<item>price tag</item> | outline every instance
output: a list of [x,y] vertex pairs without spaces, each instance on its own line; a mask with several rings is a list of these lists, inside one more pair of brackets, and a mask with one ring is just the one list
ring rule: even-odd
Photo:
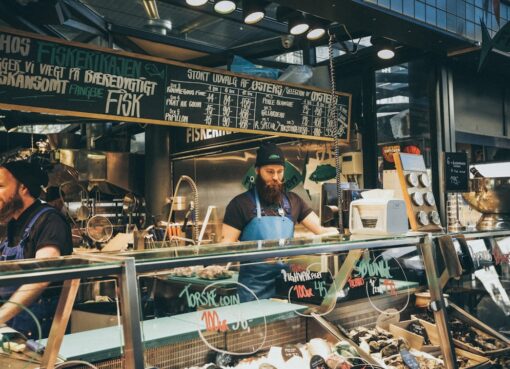
[[[297,259],[295,259],[296,264],[291,265],[291,270],[282,270],[283,283],[287,291],[287,298],[289,303],[308,303],[321,304],[327,296],[330,280],[334,284],[334,280],[333,275],[329,269],[325,272],[316,271],[321,268],[321,263],[313,263],[306,265],[297,263]],[[329,314],[336,304],[333,301],[333,305],[326,311],[320,314],[323,315]],[[296,311],[296,314],[303,316],[310,316],[310,313],[301,313]]]
[[408,350],[404,349],[400,350],[400,354],[402,358],[405,365],[411,369],[420,369],[420,366],[417,360]]
[[328,369],[328,368],[324,360],[321,356],[317,355],[313,355],[310,361],[310,369]]
[[302,357],[301,351],[294,345],[290,344],[287,344],[283,346],[282,351],[282,355],[285,362],[286,362],[295,356]]
[[[218,292],[218,288],[224,285],[223,281],[209,283],[202,291],[193,291],[190,284],[186,285],[178,296],[186,301],[188,307],[197,309],[197,331],[199,336],[208,348],[217,352],[232,355],[252,355],[256,353],[263,347],[267,334],[267,321],[265,315],[263,317],[263,324],[257,324],[257,333],[253,333],[253,326],[252,319],[247,319],[239,293],[232,295],[224,296]],[[226,350],[222,347],[217,347],[217,343],[208,340],[208,333],[219,333],[234,332],[241,337],[250,337],[251,342],[253,342],[252,351],[236,352]],[[261,304],[254,292],[246,286],[240,283],[235,283],[241,288],[245,290],[255,298],[255,303]],[[257,347],[254,342],[259,342]]]

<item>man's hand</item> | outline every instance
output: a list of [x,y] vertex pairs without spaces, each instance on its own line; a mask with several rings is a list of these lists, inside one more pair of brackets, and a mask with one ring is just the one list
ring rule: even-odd
[[313,212],[312,212],[300,223],[302,224],[309,230],[315,234],[318,235],[338,235],[339,233],[336,227],[328,227],[326,228],[321,226],[319,217]]

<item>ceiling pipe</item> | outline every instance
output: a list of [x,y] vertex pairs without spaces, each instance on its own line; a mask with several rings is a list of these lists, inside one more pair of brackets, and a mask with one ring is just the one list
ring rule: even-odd
[[156,2],[156,0],[143,0],[143,4],[145,11],[149,18],[154,19],[160,19],[160,17],[158,9]]

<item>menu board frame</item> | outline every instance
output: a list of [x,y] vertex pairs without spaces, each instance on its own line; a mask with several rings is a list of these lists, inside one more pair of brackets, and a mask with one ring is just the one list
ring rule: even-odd
[[[5,92],[0,95],[0,109],[13,110],[115,121],[155,124],[168,126],[202,128],[328,141],[333,141],[336,129],[329,123],[331,92],[313,87],[238,74],[223,70],[198,66],[170,60],[57,39],[0,26],[0,38],[23,38],[17,44],[4,42],[0,46],[0,59],[15,60],[0,73],[9,73],[6,68],[18,68],[18,73],[40,73],[36,77],[54,85],[49,94],[40,93],[44,90],[27,89],[26,82],[20,81],[22,86],[0,83]],[[94,63],[82,63],[88,65],[113,66],[109,70],[120,70],[129,76],[113,75],[115,86],[121,79],[124,86],[132,86],[133,92],[119,87],[114,92],[103,79],[113,74],[75,67],[78,57],[63,65],[43,63],[41,59],[59,60],[51,49],[52,45],[60,52],[82,54],[93,54]],[[338,122],[342,128],[340,140],[349,142],[352,98],[351,94],[336,91]],[[47,50],[36,49],[38,60],[29,59],[32,54],[20,55],[27,43],[41,49],[44,44]],[[69,98],[67,87],[75,84],[73,92],[80,91],[79,97]],[[217,123],[196,118],[202,115],[217,118]],[[91,93],[108,93],[108,100],[102,95],[93,100]],[[211,107],[206,100],[198,101],[202,98],[216,101],[216,107]],[[231,121],[241,121],[244,116],[244,121],[236,126],[231,126]],[[189,88],[192,84],[201,85],[195,90]],[[135,76],[130,74],[136,68],[139,73]],[[208,110],[215,110],[216,114],[209,114]],[[19,52],[14,52],[8,47],[16,48]],[[192,112],[186,116],[181,111]]]

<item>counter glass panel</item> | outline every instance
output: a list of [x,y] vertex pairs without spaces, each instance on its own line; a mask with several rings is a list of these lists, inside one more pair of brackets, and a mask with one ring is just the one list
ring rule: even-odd
[[[359,347],[351,341],[352,330],[361,328],[374,329],[377,322],[390,334],[390,322],[407,321],[415,311],[415,293],[426,289],[427,280],[421,255],[415,238],[382,237],[375,241],[359,240],[341,242],[323,239],[315,243],[304,240],[293,240],[281,246],[273,242],[264,242],[261,249],[256,243],[241,243],[237,245],[213,246],[222,250],[217,254],[222,255],[231,247],[237,260],[213,259],[214,253],[194,259],[194,263],[162,270],[153,267],[154,271],[139,275],[140,297],[142,304],[142,335],[144,343],[146,365],[161,368],[201,368],[214,362],[221,367],[233,367],[243,360],[244,366],[251,360],[257,368],[264,363],[287,369],[284,350],[298,350],[300,355],[292,365],[309,367],[313,356],[318,353],[326,360],[339,342],[348,340],[354,353]],[[280,250],[278,257],[260,257],[256,260],[246,258],[245,252],[257,250]],[[363,350],[352,363],[364,363],[377,364],[377,359]],[[146,250],[141,255],[139,267],[149,260]],[[330,243],[336,245],[336,250],[323,250]],[[161,265],[167,266],[162,255],[156,255]]]
[[65,256],[53,259],[27,259],[22,261],[6,262],[1,262],[0,275],[0,285],[2,280],[8,280],[10,276],[21,274],[34,271],[37,271],[37,274],[44,274],[47,272],[54,272],[71,271],[77,269],[98,269],[110,267],[120,267],[122,260],[120,259],[106,259],[101,256],[94,256],[94,254],[80,255]]
[[[12,307],[20,311],[13,319],[6,322],[6,326],[0,327],[0,336],[2,343],[0,350],[0,367],[5,368],[24,369],[37,368],[55,359],[57,364],[73,361],[93,362],[108,356],[124,359],[124,344],[125,340],[120,312],[120,296],[119,279],[114,277],[122,273],[123,259],[96,255],[76,255],[50,259],[30,259],[14,262],[2,262],[0,272],[0,303],[3,319]],[[61,347],[57,341],[64,335]],[[50,339],[50,331],[54,335],[54,339]]]
[[171,261],[179,263],[179,259],[184,259],[193,258],[200,259],[204,257],[241,255],[249,253],[252,254],[268,252],[286,253],[289,252],[306,253],[315,252],[326,252],[334,250],[359,248],[385,244],[389,245],[417,244],[420,240],[419,236],[414,237],[404,236],[381,236],[375,237],[350,235],[352,236],[318,236],[311,238],[298,238],[289,240],[271,241],[258,241],[240,242],[229,244],[207,245],[198,246],[166,247],[168,245],[160,242],[154,244],[154,248],[132,252],[125,252],[119,255],[136,258],[137,270],[144,270],[147,268],[142,268],[143,264],[161,261]]

